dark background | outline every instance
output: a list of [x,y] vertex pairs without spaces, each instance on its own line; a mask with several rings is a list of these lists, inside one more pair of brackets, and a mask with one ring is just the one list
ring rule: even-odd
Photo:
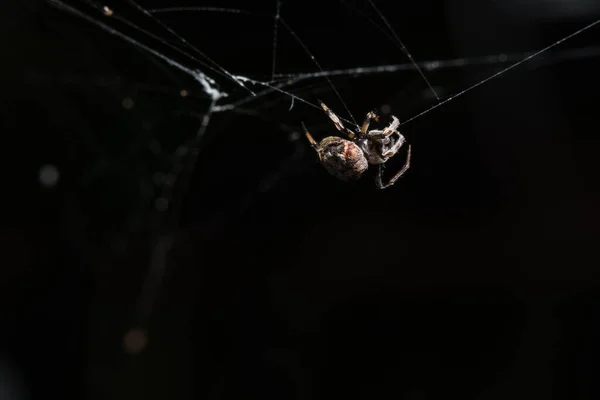
[[[3,157],[4,166],[0,285],[0,379],[7,399],[48,397],[103,399],[247,399],[437,399],[451,397],[466,399],[598,399],[600,312],[597,291],[600,218],[598,86],[600,26],[401,127],[413,149],[413,168],[392,188],[378,192],[370,175],[356,183],[345,183],[328,176],[298,132],[303,121],[318,139],[335,131],[321,111],[310,107],[279,94],[262,97],[232,112],[214,114],[202,139],[193,138],[210,103],[193,79],[93,24],[41,1],[4,2],[0,11]],[[529,52],[542,48],[600,17],[600,9],[593,2],[435,1],[376,2],[417,61]],[[282,3],[282,15],[325,70],[407,62],[401,51],[378,28],[386,28],[366,1],[321,2],[287,1]],[[159,15],[162,20],[230,72],[267,80],[272,70],[273,19],[269,17],[187,12]],[[436,103],[415,70],[332,79],[345,102],[359,121],[368,110],[386,106],[403,121]],[[69,1],[85,13],[184,64],[210,74],[234,100],[248,97],[245,91],[194,61],[114,18],[106,18],[86,2]],[[460,91],[509,65],[495,64],[425,71],[443,97]],[[276,72],[319,71],[301,47],[280,25]],[[314,104],[320,98],[340,115],[349,118],[327,81],[314,78],[295,87],[299,96]],[[112,2],[115,14],[163,39],[174,37],[126,2]],[[274,14],[275,2],[247,3],[207,4]],[[53,164],[61,174],[57,186],[46,187],[37,179],[41,166]],[[171,201],[168,210],[158,211],[155,202],[165,191]],[[196,3],[140,2],[146,9]],[[121,105],[126,97],[134,103],[130,110]],[[402,166],[403,154],[387,170]]]

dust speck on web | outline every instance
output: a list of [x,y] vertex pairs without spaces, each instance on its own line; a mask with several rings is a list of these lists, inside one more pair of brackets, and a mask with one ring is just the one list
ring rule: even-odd
[[[187,6],[158,1],[126,0],[107,3],[90,0],[45,0],[51,5],[128,44],[142,65],[153,72],[148,74],[140,67],[126,75],[138,93],[155,93],[178,105],[169,118],[186,120],[176,134],[169,131],[172,120],[144,120],[138,124],[141,132],[166,131],[163,136],[140,135],[139,141],[161,159],[160,167],[147,173],[155,187],[144,189],[151,207],[150,229],[154,236],[155,253],[139,304],[139,314],[146,316],[151,310],[166,268],[165,254],[172,243],[172,234],[176,231],[193,175],[209,169],[217,172],[233,159],[244,156],[244,144],[259,137],[270,141],[248,122],[243,131],[230,132],[226,126],[234,118],[267,123],[282,133],[281,137],[292,143],[290,156],[283,160],[269,161],[270,154],[254,154],[252,169],[260,163],[282,165],[274,174],[265,166],[254,186],[245,187],[239,204],[248,204],[249,193],[266,192],[289,167],[289,159],[298,163],[301,120],[324,122],[319,100],[324,99],[346,125],[356,127],[370,109],[381,109],[384,115],[399,115],[400,127],[418,119],[432,116],[433,112],[494,80],[533,61],[555,62],[596,57],[600,54],[599,47],[565,44],[599,27],[600,19],[593,19],[547,41],[538,48],[464,56],[446,56],[452,43],[448,38],[436,37],[428,41],[428,27],[438,23],[430,17],[420,17],[423,10],[407,10],[402,16],[392,11],[390,2],[374,0],[340,0],[323,7],[317,1],[278,0],[240,5],[233,2]],[[144,97],[121,96],[120,105],[131,119],[144,107]],[[478,70],[465,86],[450,73]],[[243,185],[240,181],[224,183],[215,179],[214,192],[227,185]],[[221,145],[205,152],[209,139]],[[100,84],[110,84],[112,77],[104,77]],[[203,160],[217,154],[208,166]],[[133,82],[143,74],[145,82]]]

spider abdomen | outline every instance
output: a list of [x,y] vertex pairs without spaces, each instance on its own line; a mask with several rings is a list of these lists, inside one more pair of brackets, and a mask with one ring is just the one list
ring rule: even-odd
[[327,137],[320,142],[317,149],[320,161],[329,173],[340,180],[347,181],[355,180],[359,179],[368,167],[368,162],[362,150],[354,142],[337,137]]

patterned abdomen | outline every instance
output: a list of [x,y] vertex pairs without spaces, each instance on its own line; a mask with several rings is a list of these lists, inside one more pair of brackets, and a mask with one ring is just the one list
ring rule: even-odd
[[321,163],[330,174],[343,181],[349,181],[359,179],[369,166],[362,150],[353,142],[337,137],[327,137],[320,142],[318,148],[318,152]]

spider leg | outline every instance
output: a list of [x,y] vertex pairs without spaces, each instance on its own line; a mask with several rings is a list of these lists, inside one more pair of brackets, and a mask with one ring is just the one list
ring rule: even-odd
[[392,121],[389,126],[384,129],[383,130],[383,136],[387,137],[388,136],[392,134],[392,133],[396,131],[400,124],[399,119],[394,116],[392,116]]
[[362,125],[360,130],[360,134],[363,135],[367,134],[369,125],[372,118],[373,119],[378,122],[379,118],[374,112],[369,112],[366,117]]
[[385,159],[394,155],[402,146],[405,142],[406,141],[404,137],[404,136],[399,134],[398,140],[388,149],[382,152],[382,155],[384,159]]
[[411,147],[409,144],[406,161],[404,165],[401,170],[396,173],[386,184],[383,184],[383,164],[379,164],[378,173],[376,180],[376,184],[379,189],[383,189],[387,188],[391,186],[408,170],[410,166],[411,151]]
[[319,102],[322,108],[328,115],[338,130],[339,131],[343,131],[352,139],[355,137],[355,133],[349,129],[345,127],[337,115],[335,115],[323,102]]
[[401,136],[397,129],[398,128],[400,123],[398,119],[396,117],[392,116],[393,120],[388,127],[382,130],[374,130],[368,131],[366,132],[369,137],[375,139],[380,139],[385,138],[391,135],[396,132],[397,133]]
[[312,148],[313,147],[316,151],[318,148],[318,144],[314,139],[307,129],[303,122],[302,121],[302,126],[305,132],[305,134]]

